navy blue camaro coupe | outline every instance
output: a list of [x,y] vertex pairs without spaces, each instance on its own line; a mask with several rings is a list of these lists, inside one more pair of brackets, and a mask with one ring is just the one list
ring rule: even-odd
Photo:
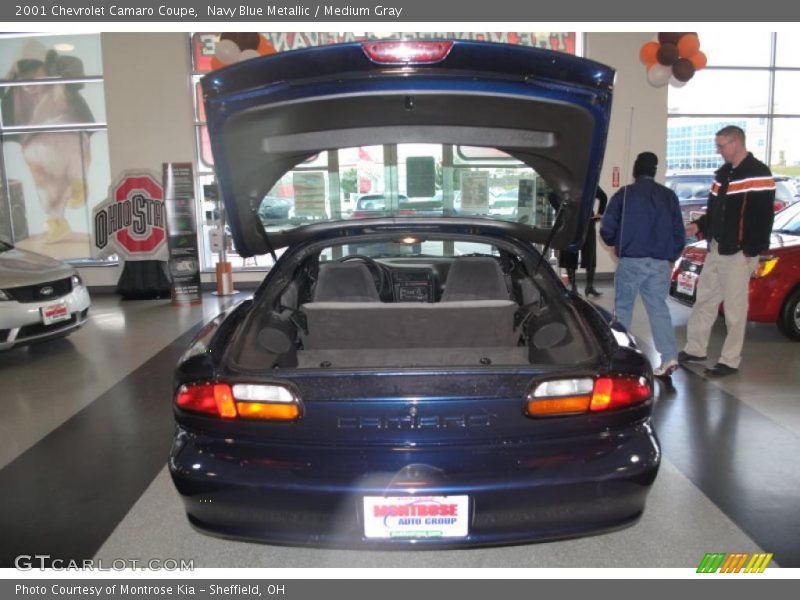
[[[579,245],[589,222],[607,135],[614,70],[570,55],[517,46],[463,41],[379,41],[314,48],[246,61],[209,74],[202,82],[219,185],[237,251],[243,256],[271,254],[276,262],[255,294],[206,325],[177,367],[174,393],[176,432],[168,466],[192,525],[214,535],[286,544],[357,547],[457,547],[539,541],[594,533],[630,525],[641,515],[661,457],[651,423],[653,380],[650,365],[625,332],[611,327],[609,315],[566,290],[548,262],[551,250]],[[371,194],[382,201],[362,211],[356,201]],[[278,200],[287,210],[266,212],[261,205]],[[496,198],[512,199],[511,210],[496,210]],[[555,213],[547,197],[557,196]]]

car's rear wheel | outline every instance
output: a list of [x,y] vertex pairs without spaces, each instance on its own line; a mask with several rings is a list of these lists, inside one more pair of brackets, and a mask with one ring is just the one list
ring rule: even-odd
[[793,290],[784,303],[777,323],[778,327],[782,333],[793,340],[800,341],[800,288]]

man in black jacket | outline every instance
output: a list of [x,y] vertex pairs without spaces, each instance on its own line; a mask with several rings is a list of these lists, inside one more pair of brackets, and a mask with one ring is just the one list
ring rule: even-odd
[[716,149],[726,162],[716,173],[709,196],[707,213],[685,227],[688,235],[699,235],[708,241],[708,252],[697,286],[697,299],[687,325],[687,344],[679,356],[680,362],[700,362],[705,360],[710,332],[717,315],[720,302],[724,302],[724,309],[727,333],[719,360],[714,366],[706,369],[705,374],[710,377],[720,377],[738,372],[747,320],[749,279],[757,265],[759,252],[768,249],[774,213],[775,183],[769,168],[746,150],[744,131],[737,126],[728,126],[716,133]]

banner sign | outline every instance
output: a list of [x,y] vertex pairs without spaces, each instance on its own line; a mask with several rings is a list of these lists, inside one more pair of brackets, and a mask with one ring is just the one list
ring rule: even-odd
[[163,163],[163,178],[167,216],[169,263],[169,268],[172,279],[172,300],[175,305],[195,304],[201,302],[200,289],[201,283],[199,267],[198,242],[195,212],[195,201],[193,167],[191,163]]
[[[575,54],[577,34],[573,32],[441,32],[262,32],[263,43],[274,52],[282,52],[340,43],[387,39],[407,39],[411,40],[434,39],[457,39],[525,45]],[[212,60],[215,56],[221,33],[193,33],[193,54],[195,71],[206,72],[213,70]],[[255,38],[253,44],[247,44],[244,39],[239,41],[239,51],[257,50],[259,40]]]
[[107,199],[93,208],[92,235],[92,258],[106,258],[115,254],[126,261],[145,260],[167,260],[166,242],[166,223],[163,188],[156,173],[146,170],[129,170],[123,172],[110,187]]

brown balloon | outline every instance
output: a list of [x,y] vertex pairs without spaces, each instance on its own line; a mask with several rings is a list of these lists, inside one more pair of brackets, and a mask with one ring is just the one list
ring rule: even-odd
[[662,32],[658,34],[658,41],[662,44],[670,44],[677,45],[678,42],[683,33],[679,32]]
[[261,37],[259,33],[229,32],[225,32],[220,35],[220,40],[228,39],[236,43],[241,51],[248,50],[248,49],[257,50],[260,42]]
[[682,82],[689,81],[694,75],[696,70],[694,65],[690,59],[682,58],[673,63],[672,70],[673,76],[678,80]]
[[676,45],[671,43],[662,43],[661,47],[658,50],[656,56],[659,63],[666,66],[671,66],[678,60],[679,56],[678,50]]

